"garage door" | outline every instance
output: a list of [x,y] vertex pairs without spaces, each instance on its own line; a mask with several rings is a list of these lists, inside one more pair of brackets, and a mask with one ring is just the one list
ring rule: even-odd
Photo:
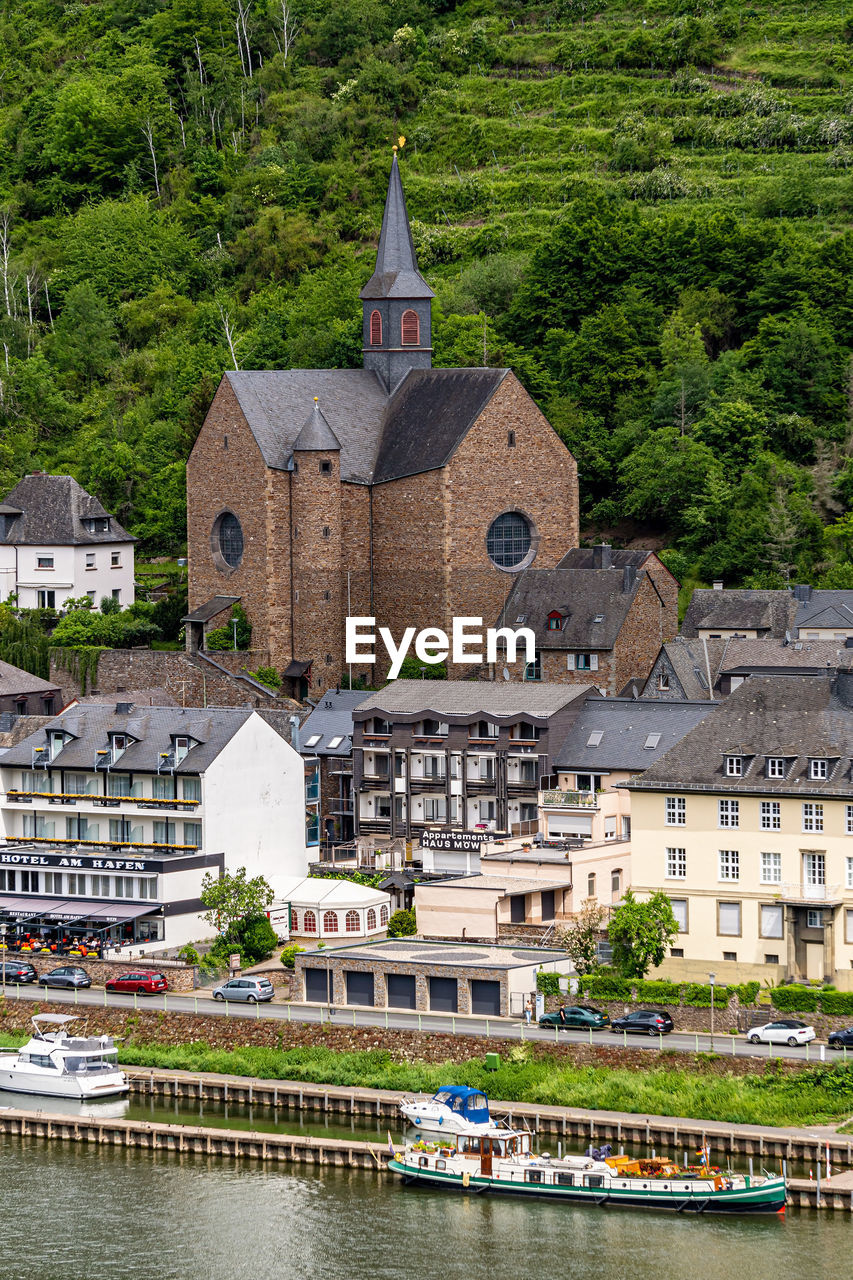
[[374,976],[372,972],[366,972],[345,971],[346,995],[346,1001],[348,1005],[359,1005],[374,1006]]
[[431,977],[429,980],[430,1010],[435,1011],[456,1013],[458,1009],[458,991],[456,979]]
[[304,971],[305,979],[306,1001],[315,1002],[329,1003],[329,988],[327,984],[329,973],[326,969],[306,968]]
[[489,1016],[501,1016],[500,985],[499,981],[471,980],[471,1013]]
[[387,1002],[390,1007],[416,1009],[416,989],[414,976],[388,974],[387,979]]

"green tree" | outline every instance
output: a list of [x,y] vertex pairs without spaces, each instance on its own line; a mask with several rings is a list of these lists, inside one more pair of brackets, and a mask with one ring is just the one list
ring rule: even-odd
[[621,904],[614,912],[608,927],[608,934],[613,950],[613,963],[623,977],[643,979],[650,968],[660,965],[678,933],[678,928],[669,897],[661,891],[655,891],[647,901],[635,899],[632,889],[627,889]]
[[414,909],[401,909],[392,914],[388,922],[387,931],[389,937],[398,937],[411,936],[417,933],[416,915]]
[[215,878],[209,871],[203,878],[200,899],[206,909],[202,916],[205,922],[220,933],[225,933],[231,925],[247,917],[263,915],[273,900],[273,890],[261,875],[248,880],[245,866],[232,873],[225,873]]
[[605,910],[593,899],[587,899],[581,905],[580,910],[570,925],[558,932],[557,940],[567,953],[572,961],[578,974],[587,974],[598,968],[598,944],[602,937],[603,931],[602,927],[606,916]]
[[108,307],[89,284],[84,282],[73,287],[66,297],[65,304],[57,321],[49,348],[53,364],[81,385],[89,387],[94,379],[105,375],[118,353],[112,316]]

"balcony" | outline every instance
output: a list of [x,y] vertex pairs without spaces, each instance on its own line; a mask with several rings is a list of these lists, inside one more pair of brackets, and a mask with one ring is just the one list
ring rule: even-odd
[[200,801],[174,798],[162,799],[143,796],[109,796],[87,793],[30,792],[11,790],[6,793],[8,803],[17,803],[32,804],[34,800],[48,804],[75,807],[79,802],[97,807],[118,807],[122,804],[132,805],[138,808],[195,811],[200,807]]
[[805,903],[823,903],[836,902],[841,901],[844,889],[840,883],[832,884],[814,884],[802,882],[782,882],[775,885],[763,886],[770,892],[779,895],[783,900]]
[[420,775],[412,774],[410,781],[412,790],[418,789],[445,790],[447,782],[447,774],[430,774]]
[[481,789],[485,789],[493,793],[496,786],[496,777],[493,775],[484,777],[479,775],[469,776],[467,779],[467,787],[469,791],[473,788]]
[[358,829],[361,834],[389,834],[391,822],[390,816],[384,818],[368,817],[363,817],[359,818]]
[[515,777],[508,775],[507,780],[507,786],[508,790],[522,790],[526,792],[538,791],[539,785],[538,777],[531,778]]
[[352,758],[338,758],[330,757],[331,762],[328,769],[329,775],[347,775],[351,776],[353,772],[353,763]]
[[547,809],[598,809],[598,800],[595,792],[567,791],[559,790],[547,790],[540,792],[539,806]]
[[130,841],[101,839],[91,840],[75,838],[64,838],[53,836],[6,836],[6,844],[62,846],[64,848],[73,848],[116,851],[124,849],[145,850],[156,852],[174,852],[187,853],[196,852],[201,846],[195,844],[155,843],[151,841]]
[[354,802],[352,797],[340,797],[333,800],[330,811],[333,815],[340,816],[349,816],[353,815],[354,809]]

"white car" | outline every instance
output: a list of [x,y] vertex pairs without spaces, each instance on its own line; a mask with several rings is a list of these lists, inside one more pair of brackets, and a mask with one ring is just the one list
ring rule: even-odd
[[747,1034],[748,1043],[756,1044],[760,1042],[769,1044],[783,1043],[792,1047],[810,1042],[815,1039],[816,1034],[813,1027],[795,1019],[779,1019],[758,1027],[751,1028]]

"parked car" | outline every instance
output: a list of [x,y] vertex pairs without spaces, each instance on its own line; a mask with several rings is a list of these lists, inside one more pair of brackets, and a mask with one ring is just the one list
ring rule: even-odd
[[84,969],[76,966],[62,966],[40,976],[38,980],[40,984],[46,987],[69,988],[86,988],[92,986],[91,979]]
[[563,1008],[564,1018],[560,1016],[560,1010],[544,1014],[539,1019],[539,1027],[562,1027],[599,1030],[610,1024],[609,1015],[589,1006],[572,1006]]
[[667,1034],[674,1029],[674,1024],[670,1015],[664,1011],[652,1009],[639,1009],[631,1012],[621,1018],[613,1019],[611,1023],[611,1030],[615,1032],[624,1032],[645,1034],[653,1036],[661,1034]]
[[771,1044],[778,1043],[784,1043],[792,1047],[814,1040],[816,1034],[813,1027],[797,1019],[779,1019],[760,1026],[751,1028],[747,1034],[747,1041],[752,1044],[763,1043]]
[[144,995],[167,991],[169,987],[168,982],[163,974],[159,972],[143,971],[127,972],[122,976],[108,979],[105,983],[106,991],[135,993],[140,995]]
[[213,991],[214,998],[218,1000],[258,1002],[272,1000],[274,995],[274,989],[269,979],[262,977],[249,977],[230,980]]
[[5,982],[13,984],[23,984],[35,982],[38,976],[37,971],[32,964],[24,962],[6,962],[2,965],[5,972]]
[[833,1031],[828,1035],[828,1044],[830,1048],[841,1049],[845,1047],[853,1048],[853,1026],[849,1028]]

